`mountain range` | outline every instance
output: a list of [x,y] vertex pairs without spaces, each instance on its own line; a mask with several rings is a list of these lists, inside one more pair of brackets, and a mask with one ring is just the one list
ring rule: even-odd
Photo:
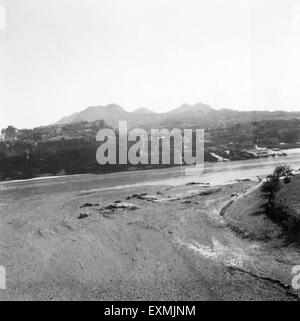
[[64,117],[57,122],[56,125],[66,124],[84,121],[94,121],[102,119],[109,125],[117,127],[120,120],[127,121],[129,127],[163,128],[172,128],[176,127],[183,128],[190,128],[194,126],[211,127],[226,125],[237,123],[249,122],[267,120],[277,120],[300,119],[300,112],[294,112],[276,111],[272,112],[266,111],[239,111],[231,109],[215,109],[208,105],[201,103],[193,105],[184,104],[177,108],[165,113],[157,113],[145,108],[140,108],[130,113],[117,104],[110,104],[106,106],[97,106],[89,107],[80,112]]

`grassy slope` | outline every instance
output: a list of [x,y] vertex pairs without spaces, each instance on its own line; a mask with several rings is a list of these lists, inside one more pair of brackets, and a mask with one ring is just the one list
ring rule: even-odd
[[[295,232],[295,226],[300,216],[300,176],[298,175],[293,178],[291,183],[287,185],[282,185],[282,189],[276,196],[274,213],[267,213],[265,207],[267,203],[267,199],[263,197],[259,186],[244,195],[242,194],[229,206],[225,212],[225,218],[227,222],[240,236],[250,238],[256,240],[271,241],[277,243],[289,241],[291,235],[287,235]],[[277,213],[281,208],[285,213]]]

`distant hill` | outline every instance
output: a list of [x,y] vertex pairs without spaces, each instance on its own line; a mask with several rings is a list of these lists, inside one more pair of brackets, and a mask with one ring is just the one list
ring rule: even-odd
[[223,109],[217,110],[206,104],[199,103],[194,105],[183,104],[183,105],[166,113],[157,113],[145,108],[140,108],[133,112],[129,112],[120,106],[115,104],[111,104],[106,106],[101,106],[89,107],[84,110],[61,119],[57,124],[65,124],[84,121],[90,122],[102,119],[108,124],[114,126],[118,126],[118,121],[123,120],[127,120],[130,127],[137,126],[149,128],[168,128],[173,127],[188,128],[198,126],[206,128],[239,123],[267,120],[279,120],[300,119],[300,112],[293,112],[277,111],[273,112],[263,111],[239,111],[231,109]]
[[75,113],[74,113],[68,116],[64,117],[58,122],[56,123],[59,124],[65,124],[74,122],[78,114],[77,112]]
[[[121,107],[115,104],[111,104],[106,106],[101,106],[89,107],[82,111],[76,114],[76,115],[71,121],[71,122],[75,122],[88,121],[90,122],[98,120],[103,119],[107,120],[109,122],[117,120],[125,120],[127,119],[127,115],[128,113]],[[65,123],[63,119],[59,121],[59,124]]]
[[[9,131],[7,127],[4,131],[3,136],[0,140],[0,180],[11,179],[19,179],[35,177],[42,175],[54,175],[88,173],[104,173],[130,169],[129,165],[119,166],[100,166],[96,161],[95,153],[99,145],[95,138],[99,130],[110,126],[102,119],[93,122],[89,121],[78,121],[65,124],[38,127],[33,129],[17,129]],[[180,117],[171,118],[175,115],[168,114],[168,118],[164,118],[164,114],[151,114],[128,113],[123,111],[118,107],[107,107],[102,109],[103,114],[113,117],[109,112],[114,109],[116,114],[121,114],[126,118],[129,114],[131,125],[133,124],[132,120],[143,122],[145,125],[150,118],[153,126],[149,128],[159,128],[163,125],[162,120],[168,122],[169,129],[186,124],[198,124],[193,128],[205,128],[205,144],[204,159],[208,162],[214,162],[219,160],[216,156],[234,161],[255,158],[255,154],[246,151],[253,149],[254,145],[270,148],[299,148],[300,142],[300,119],[280,120],[267,120],[229,124],[225,126],[204,127],[209,121],[213,124],[217,124],[213,117],[217,111],[212,110],[202,119],[196,117],[198,113],[179,113]],[[229,112],[225,114],[232,118],[236,112]],[[87,114],[95,110],[88,108]],[[194,119],[184,119],[194,115]],[[117,125],[119,115],[115,120]],[[151,168],[140,166],[145,169]],[[245,117],[245,113],[240,114]],[[147,129],[146,127],[138,127]]]
[[139,114],[153,114],[154,112],[149,109],[145,108],[140,108],[136,110],[132,113]]
[[[56,123],[57,125],[66,124],[85,121],[92,122],[98,120],[104,120],[108,125],[117,127],[119,121],[128,121],[129,124],[133,125],[140,124],[142,125],[149,120],[148,115],[152,114],[155,120],[155,113],[145,108],[141,108],[133,112],[129,112],[124,109],[120,106],[115,104],[110,104],[106,106],[99,106],[89,107],[82,111],[78,113],[74,114],[70,116],[64,117]],[[148,116],[143,119],[143,115]]]
[[168,113],[173,115],[175,114],[180,115],[178,114],[192,113],[196,113],[207,114],[213,111],[213,108],[210,106],[205,104],[200,103],[193,105],[184,104],[178,108],[174,109]]

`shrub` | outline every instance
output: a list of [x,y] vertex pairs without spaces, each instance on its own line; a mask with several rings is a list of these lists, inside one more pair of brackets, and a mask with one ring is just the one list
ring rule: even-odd
[[292,176],[292,172],[293,170],[291,166],[287,164],[278,164],[275,168],[273,172],[273,175],[279,178],[281,177],[290,178]]
[[268,175],[267,180],[262,184],[261,191],[266,195],[264,196],[268,197],[268,202],[271,203],[275,198],[276,194],[280,189],[280,178],[284,176],[284,180],[285,184],[286,184],[290,183],[292,174],[292,170],[293,170],[291,166],[286,164],[278,164],[275,168],[273,172],[273,175]]
[[268,199],[268,201],[269,203],[275,199],[276,191],[277,193],[280,189],[280,182],[279,177],[274,175],[271,175],[267,177],[267,179],[262,185],[261,189],[262,191]]

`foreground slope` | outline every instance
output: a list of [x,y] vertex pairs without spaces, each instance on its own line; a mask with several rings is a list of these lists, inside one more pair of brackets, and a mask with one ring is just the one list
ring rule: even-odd
[[293,248],[286,250],[272,248],[267,243],[242,239],[234,233],[222,215],[222,209],[238,194],[243,194],[257,184],[253,182],[243,182],[237,184],[213,188],[201,185],[182,186],[177,188],[157,186],[145,187],[137,193],[137,188],[107,191],[97,190],[77,192],[61,192],[53,190],[51,194],[42,194],[37,190],[36,196],[26,196],[24,191],[22,199],[16,198],[11,202],[1,204],[1,221],[0,250],[1,264],[5,265],[8,277],[7,290],[0,293],[1,300],[149,300],[297,300],[299,296],[290,289],[290,271],[299,258],[299,251]]

